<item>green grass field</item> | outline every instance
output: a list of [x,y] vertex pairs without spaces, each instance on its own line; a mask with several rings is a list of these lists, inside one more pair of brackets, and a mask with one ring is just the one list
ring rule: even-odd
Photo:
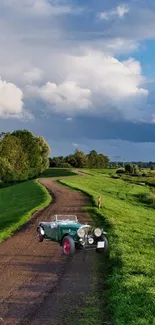
[[48,177],[46,178],[53,177],[58,177],[69,176],[73,176],[77,174],[75,173],[70,169],[54,168],[50,168],[46,170],[41,176],[42,177]]
[[[7,238],[11,236],[15,230],[19,228],[30,219],[31,215],[37,210],[41,209],[48,205],[51,201],[51,197],[43,186],[35,180],[29,180],[31,181],[23,182],[18,184],[4,185],[1,181],[0,186],[0,242]],[[58,177],[69,176],[76,175],[72,171],[65,169],[60,169],[57,168],[53,169],[49,169],[44,172],[40,177]]]
[[[99,289],[86,299],[86,304],[81,311],[83,316],[78,325],[110,324],[115,325],[155,325],[155,227],[154,192],[150,190],[149,186],[140,186],[135,184],[139,179],[134,178],[130,183],[131,178],[124,176],[125,180],[121,179],[113,179],[110,175],[116,171],[106,170],[81,170],[93,175],[77,176],[69,169],[47,169],[41,177],[57,177],[70,176],[66,179],[61,179],[61,183],[84,192],[88,194],[91,198],[91,202],[89,206],[84,208],[89,212],[97,226],[103,226],[108,233],[109,247],[110,247],[109,254],[105,260],[99,255],[95,255],[94,270],[95,286]],[[18,184],[0,188],[0,242],[11,235],[15,230],[28,221],[33,212],[44,207],[50,202],[51,198],[46,190],[34,180]],[[97,200],[98,194],[102,196],[103,205],[100,211],[97,208]],[[151,178],[149,178],[151,184]]]
[[43,186],[34,180],[29,181],[14,185],[3,188],[0,189],[0,242],[7,238],[11,236],[13,232],[21,226],[28,221],[32,214],[37,210],[43,208],[50,203],[51,197]]
[[[92,176],[78,176],[61,180],[61,183],[83,191],[90,195],[93,200],[93,205],[86,208],[93,217],[96,225],[104,227],[108,234],[110,249],[107,264],[103,263],[99,273],[100,285],[103,272],[106,270],[107,275],[106,283],[108,290],[102,293],[102,297],[99,301],[105,300],[109,303],[106,311],[110,316],[111,324],[118,325],[155,325],[155,210],[145,203],[139,200],[139,196],[149,195],[149,187],[135,185],[119,179],[117,180],[113,179],[104,171],[91,170]],[[102,194],[103,206],[99,212],[97,208],[97,196]],[[87,310],[87,315],[92,313],[92,305]],[[100,309],[99,313],[103,311],[103,304],[101,303]],[[104,323],[98,320],[98,325]],[[105,319],[108,317],[105,313]]]

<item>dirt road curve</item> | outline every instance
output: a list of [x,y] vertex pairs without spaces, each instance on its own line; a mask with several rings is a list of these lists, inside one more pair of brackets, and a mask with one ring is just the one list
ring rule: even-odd
[[[0,324],[8,325],[27,324],[39,325],[43,324],[58,325],[67,324],[70,314],[71,309],[77,305],[79,308],[79,297],[91,290],[91,282],[89,276],[91,273],[91,255],[88,254],[85,260],[82,252],[78,253],[66,263],[66,258],[61,255],[61,249],[59,245],[48,242],[38,243],[36,236],[36,225],[41,220],[49,221],[51,215],[59,213],[76,214],[81,222],[89,221],[89,217],[81,211],[81,207],[87,203],[85,198],[81,193],[73,191],[58,184],[54,183],[53,179],[42,179],[41,183],[45,185],[49,191],[53,193],[55,197],[54,202],[41,212],[34,215],[29,223],[28,223],[10,239],[4,242],[0,246]],[[74,318],[73,323],[74,325],[78,324],[78,319]]]

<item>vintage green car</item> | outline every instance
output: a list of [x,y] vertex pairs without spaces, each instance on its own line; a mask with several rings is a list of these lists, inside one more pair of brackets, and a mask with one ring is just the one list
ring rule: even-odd
[[108,241],[105,236],[106,232],[99,228],[93,228],[92,226],[85,224],[86,225],[79,223],[76,215],[56,215],[52,217],[53,221],[49,222],[40,222],[37,227],[37,233],[38,241],[41,242],[45,239],[46,240],[55,242],[59,243],[62,248],[63,255],[73,255],[77,249],[94,249],[98,252],[104,253],[107,252],[108,246]]

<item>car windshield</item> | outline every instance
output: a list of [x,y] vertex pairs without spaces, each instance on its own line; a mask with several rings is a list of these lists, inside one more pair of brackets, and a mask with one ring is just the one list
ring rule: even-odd
[[51,217],[52,221],[62,221],[69,222],[67,221],[77,222],[78,220],[76,215],[53,215],[55,216]]

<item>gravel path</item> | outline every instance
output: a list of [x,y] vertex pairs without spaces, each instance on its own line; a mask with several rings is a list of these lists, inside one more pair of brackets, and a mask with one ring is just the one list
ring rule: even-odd
[[[46,208],[42,211],[35,214],[27,224],[18,231],[9,239],[3,242],[0,247],[0,324],[9,325],[18,325],[31,324],[35,325],[48,324],[53,325],[78,324],[80,313],[80,305],[85,302],[85,297],[92,289],[93,282],[92,263],[93,259],[92,252],[87,253],[85,257],[84,252],[77,252],[74,257],[68,259],[61,254],[61,249],[58,244],[49,242],[38,243],[36,235],[36,227],[38,222],[42,220],[47,221],[51,220],[52,214],[76,214],[82,223],[90,222],[89,216],[80,209],[87,204],[87,198],[83,196],[80,192],[73,191],[54,182],[56,179],[46,178],[39,181],[47,188],[54,198],[53,202]],[[71,323],[71,314],[73,309],[75,317]]]

